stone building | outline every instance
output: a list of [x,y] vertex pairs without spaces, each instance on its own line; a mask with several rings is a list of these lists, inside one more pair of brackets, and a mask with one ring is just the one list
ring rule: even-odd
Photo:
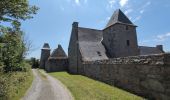
[[44,69],[48,72],[63,71],[67,70],[68,68],[68,58],[61,45],[58,45],[58,48],[54,49],[54,50],[50,55],[50,48],[48,44],[46,43],[45,43],[42,49],[41,53],[40,68]]
[[50,56],[50,49],[49,44],[45,43],[42,49],[41,53],[40,68],[42,68],[49,72],[56,71],[63,71],[65,70],[73,74],[78,74],[86,76],[106,83],[120,88],[136,94],[147,98],[150,100],[170,100],[170,66],[170,54],[164,52],[162,44],[155,47],[140,46],[138,45],[136,28],[138,27],[132,23],[122,11],[119,9],[114,12],[114,13],[106,26],[103,30],[79,27],[78,22],[73,22],[71,35],[68,50],[68,58],[67,56],[61,46],[62,45],[58,45],[58,48],[53,51]]
[[137,26],[132,23],[123,12],[119,9],[114,12],[108,23],[104,29],[102,30],[87,28],[80,27],[78,26],[78,22],[74,22],[72,25],[72,29],[69,46],[68,51],[69,67],[69,71],[72,73],[78,73],[80,70],[82,60],[83,61],[87,61],[106,60],[112,58],[114,58],[132,56],[144,55],[155,54],[163,53],[163,49],[161,44],[156,47],[155,47],[138,46],[136,28]]

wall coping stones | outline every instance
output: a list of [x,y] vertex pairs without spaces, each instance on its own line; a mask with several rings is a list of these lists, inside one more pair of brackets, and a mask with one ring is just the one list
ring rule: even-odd
[[86,64],[130,64],[145,65],[170,65],[170,53],[163,53],[161,54],[148,55],[136,56],[123,57],[119,58],[113,58],[106,60],[88,61],[84,61],[81,63]]

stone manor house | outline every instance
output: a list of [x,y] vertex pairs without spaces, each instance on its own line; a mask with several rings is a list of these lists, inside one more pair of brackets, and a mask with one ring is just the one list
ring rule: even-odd
[[66,54],[60,44],[51,54],[50,51],[49,43],[45,43],[41,51],[40,68],[42,68],[49,72],[58,71],[62,71],[66,70],[70,73],[75,74],[79,74],[84,75],[97,80],[102,81],[111,85],[117,86],[121,88],[129,91],[136,94],[149,98],[155,98],[161,100],[168,98],[170,92],[166,92],[166,84],[163,82],[167,79],[164,79],[164,74],[169,75],[169,74],[164,72],[166,69],[160,71],[157,69],[165,68],[165,64],[169,66],[170,57],[168,53],[164,53],[162,45],[157,45],[156,47],[138,46],[136,27],[120,9],[117,9],[114,13],[106,26],[103,30],[93,29],[89,28],[79,27],[78,22],[73,22],[72,27],[71,35],[68,50],[68,57]]
[[93,29],[81,27],[78,26],[78,22],[73,22],[72,29],[69,46],[68,49],[68,58],[61,45],[50,54],[50,47],[48,43],[45,43],[42,49],[41,58],[41,68],[45,68],[49,71],[61,71],[67,68],[58,68],[59,66],[57,67],[57,64],[61,64],[61,63],[56,63],[56,59],[59,60],[63,61],[62,64],[64,64],[64,66],[68,67],[69,65],[69,71],[72,73],[78,73],[78,68],[81,61],[91,61],[102,60],[106,60],[110,58],[114,58],[131,56],[146,55],[164,53],[162,45],[157,45],[156,47],[138,46],[137,38],[136,29],[137,26],[132,23],[123,12],[119,9],[115,11],[110,20],[104,29],[102,30]]

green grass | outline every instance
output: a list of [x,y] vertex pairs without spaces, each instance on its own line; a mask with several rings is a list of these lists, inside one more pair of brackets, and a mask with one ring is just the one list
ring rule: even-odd
[[30,70],[26,72],[13,72],[6,74],[2,73],[4,74],[1,73],[0,80],[0,100],[18,100],[23,97],[28,89],[31,85],[33,80],[33,75],[31,70]]
[[76,100],[143,100],[143,98],[130,93],[117,88],[106,84],[98,81],[93,80],[83,76],[79,75],[71,75],[65,72],[57,72],[53,73],[48,73],[52,76],[56,78],[62,82],[70,91]]

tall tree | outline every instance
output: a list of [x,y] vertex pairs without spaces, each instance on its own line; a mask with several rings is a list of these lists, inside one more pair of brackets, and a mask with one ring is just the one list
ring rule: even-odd
[[[38,7],[30,5],[28,0],[0,0],[0,70],[3,66],[3,68],[5,72],[19,70],[17,69],[21,70],[23,65],[23,61],[24,55],[27,49],[23,38],[23,34],[24,32],[20,30],[21,22],[22,21],[32,18],[33,14],[36,14]],[[5,27],[3,23],[2,25],[2,22],[6,22],[11,23],[11,27]]]
[[10,22],[16,29],[20,27],[21,23],[19,22],[22,20],[24,20],[32,18],[32,16],[34,13],[35,15],[38,9],[38,7],[29,5],[29,1],[27,0],[0,0],[0,22]]

